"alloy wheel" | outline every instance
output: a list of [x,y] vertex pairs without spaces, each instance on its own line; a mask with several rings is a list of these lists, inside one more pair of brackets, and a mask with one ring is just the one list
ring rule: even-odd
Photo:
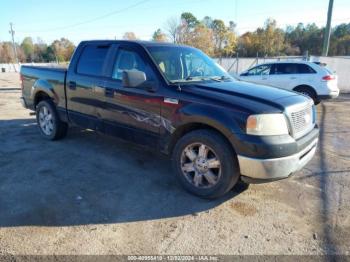
[[188,182],[199,188],[212,188],[217,184],[220,179],[221,175],[221,164],[220,160],[214,150],[208,146],[202,143],[194,143],[187,146],[183,151],[181,157],[181,169],[183,174]]
[[45,106],[42,106],[39,111],[39,124],[41,129],[45,135],[49,136],[52,134],[54,127],[52,112]]

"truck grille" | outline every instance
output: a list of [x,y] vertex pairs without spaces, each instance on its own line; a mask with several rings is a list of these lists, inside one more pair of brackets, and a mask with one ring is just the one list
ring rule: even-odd
[[314,126],[313,105],[307,105],[307,106],[297,111],[291,112],[290,116],[291,120],[291,124],[293,136],[296,138],[298,138],[302,136],[311,130]]

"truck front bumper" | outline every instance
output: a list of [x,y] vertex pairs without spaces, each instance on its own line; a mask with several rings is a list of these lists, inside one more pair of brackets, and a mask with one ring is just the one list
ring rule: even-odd
[[309,145],[299,152],[295,154],[288,156],[279,158],[263,159],[252,158],[239,155],[238,154],[238,158],[242,180],[251,183],[258,183],[271,181],[283,179],[289,177],[293,173],[300,170],[311,160],[315,153],[318,141],[318,138],[315,138]]

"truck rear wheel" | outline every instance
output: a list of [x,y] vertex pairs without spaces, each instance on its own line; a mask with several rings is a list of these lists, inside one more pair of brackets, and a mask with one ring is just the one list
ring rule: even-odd
[[68,127],[67,123],[61,121],[57,113],[55,106],[51,100],[44,100],[39,102],[36,108],[36,117],[38,126],[43,137],[49,140],[57,140],[62,138],[66,136]]
[[191,193],[204,198],[216,198],[221,196],[228,192],[238,181],[240,176],[238,164],[233,150],[224,138],[218,133],[211,130],[197,130],[189,133],[182,137],[177,143],[174,149],[172,160],[173,168],[178,179],[185,189]]

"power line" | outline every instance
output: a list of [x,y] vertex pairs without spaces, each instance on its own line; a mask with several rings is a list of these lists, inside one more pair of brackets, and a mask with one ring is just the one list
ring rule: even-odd
[[[31,29],[27,30],[25,29],[41,25],[45,22],[44,18],[39,19],[41,20],[34,20],[34,22],[32,22],[26,23],[24,27],[20,27],[19,29],[21,29],[16,31],[18,32],[23,32],[28,31]],[[168,4],[166,1],[162,2],[167,4],[166,6],[158,4],[157,2],[157,5],[149,6],[146,7],[148,8],[143,8],[142,11],[147,11],[149,10],[154,11],[155,9],[159,9],[168,8]],[[52,19],[50,19],[50,22],[60,22],[65,19],[69,19],[70,18],[66,16],[62,16],[60,17],[56,17]],[[203,2],[207,2],[216,1],[214,0],[191,0],[191,4],[203,4]],[[175,3],[171,5],[172,8],[175,7],[185,6],[188,5],[188,2],[182,2],[178,3]],[[33,32],[41,32],[37,30]],[[49,29],[44,29],[45,31]],[[184,1],[188,1],[186,0],[181,0]],[[178,1],[180,0],[176,0]]]
[[79,26],[82,25],[90,23],[107,18],[108,17],[115,15],[136,7],[150,1],[151,0],[143,0],[134,4],[121,9],[115,10],[117,11],[110,12],[100,16],[87,20],[77,23],[65,26],[47,29],[43,30],[31,31],[32,32],[47,32],[61,30]]

